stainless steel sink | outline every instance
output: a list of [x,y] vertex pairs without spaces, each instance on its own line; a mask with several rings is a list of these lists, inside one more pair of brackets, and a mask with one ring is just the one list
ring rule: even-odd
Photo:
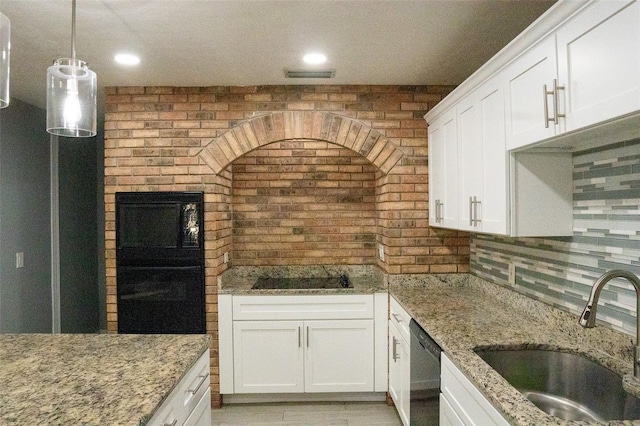
[[627,420],[640,419],[640,400],[624,391],[621,377],[607,368],[580,355],[550,350],[533,349],[521,350],[488,350],[475,350],[478,355],[535,405],[547,413],[562,419],[588,421]]

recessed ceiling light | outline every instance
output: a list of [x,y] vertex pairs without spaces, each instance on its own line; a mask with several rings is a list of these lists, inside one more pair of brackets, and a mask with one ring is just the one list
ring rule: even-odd
[[326,62],[327,58],[324,54],[316,53],[309,53],[311,54],[307,54],[303,57],[303,61],[308,64],[321,64]]
[[140,63],[140,59],[137,55],[133,54],[125,53],[119,53],[121,54],[116,54],[114,58],[116,62],[122,65],[126,65],[130,66],[139,64]]

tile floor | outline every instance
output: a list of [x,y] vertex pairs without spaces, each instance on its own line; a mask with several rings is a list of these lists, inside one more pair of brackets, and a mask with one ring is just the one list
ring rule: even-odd
[[212,409],[212,426],[268,425],[299,426],[374,426],[401,426],[401,422],[393,406],[389,406],[384,402],[333,402],[331,403],[279,403],[257,404],[227,404],[221,409]]

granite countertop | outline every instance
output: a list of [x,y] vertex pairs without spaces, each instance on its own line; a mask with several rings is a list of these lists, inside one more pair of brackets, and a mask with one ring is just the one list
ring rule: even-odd
[[29,334],[0,334],[0,424],[33,425],[137,425],[146,423],[186,372],[210,346],[210,336],[206,335]]
[[[474,348],[539,348],[554,349],[581,354],[623,375],[625,389],[636,396],[640,395],[640,388],[632,376],[632,337],[600,326],[587,330],[579,326],[576,316],[523,296],[515,292],[471,276],[461,275],[436,275],[418,278],[402,277],[389,283],[389,292],[407,311],[436,341],[456,365],[503,415],[513,425],[581,425],[598,423],[567,421],[548,415],[534,405],[475,354]],[[640,421],[612,421],[604,424],[616,425],[625,424],[640,425]]]
[[[307,295],[330,294],[370,294],[387,291],[385,275],[379,268],[369,265],[344,266],[275,266],[253,267],[238,267],[230,268],[218,277],[218,294],[257,295]],[[294,278],[315,278],[338,277],[342,275],[348,276],[351,286],[347,288],[297,288],[275,289],[252,289],[253,286],[259,278],[270,278],[274,279],[283,278],[289,279]]]

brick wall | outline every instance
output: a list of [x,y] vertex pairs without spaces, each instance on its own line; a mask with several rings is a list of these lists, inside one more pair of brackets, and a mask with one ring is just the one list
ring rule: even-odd
[[232,168],[233,180],[232,198],[233,212],[233,264],[239,266],[333,264],[374,264],[376,240],[375,167],[364,158],[346,148],[341,148],[323,141],[296,140],[274,143],[245,155],[234,161]]
[[[391,274],[468,272],[469,245],[467,234],[433,229],[428,227],[427,132],[423,115],[453,88],[435,86],[252,86],[248,87],[111,87],[106,89],[105,144],[105,221],[108,331],[117,332],[115,262],[115,191],[205,191],[205,235],[207,330],[212,336],[212,403],[219,406],[217,341],[217,276],[228,267],[222,261],[222,254],[229,251],[232,265],[299,263],[304,264],[344,264],[375,263]],[[385,247],[385,261],[377,259],[377,245]]]

